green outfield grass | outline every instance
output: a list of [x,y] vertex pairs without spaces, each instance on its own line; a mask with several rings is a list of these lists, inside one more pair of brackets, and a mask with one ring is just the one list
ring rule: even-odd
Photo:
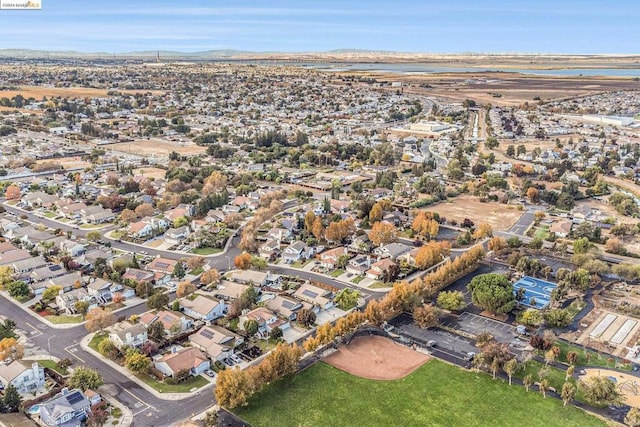
[[510,386],[502,380],[493,380],[485,373],[468,372],[433,359],[407,377],[392,381],[376,381],[355,377],[323,363],[319,363],[291,378],[270,385],[251,399],[248,406],[236,410],[237,414],[254,426],[397,426],[525,426],[529,427],[564,426],[607,426],[603,421],[573,406],[563,407],[561,401],[548,397],[544,400],[539,393],[531,391],[527,393],[522,386]]

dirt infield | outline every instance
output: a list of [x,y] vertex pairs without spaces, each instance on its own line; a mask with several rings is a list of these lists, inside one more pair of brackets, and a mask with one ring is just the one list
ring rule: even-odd
[[398,344],[387,338],[376,336],[360,336],[353,339],[349,345],[339,347],[338,351],[325,358],[325,362],[337,368],[353,375],[369,379],[380,380],[391,380],[405,377],[429,360],[429,357]]
[[640,405],[640,386],[638,383],[638,378],[632,375],[621,373],[617,371],[602,369],[585,369],[585,375],[581,376],[581,378],[588,378],[596,376],[603,376],[613,380],[615,380],[618,390],[622,393],[624,401],[629,406],[638,408]]

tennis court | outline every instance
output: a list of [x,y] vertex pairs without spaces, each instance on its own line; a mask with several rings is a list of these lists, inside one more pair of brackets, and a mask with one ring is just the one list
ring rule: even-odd
[[552,292],[558,285],[548,281],[528,276],[524,276],[513,285],[516,295],[520,288],[524,289],[524,298],[521,302],[522,305],[532,308],[541,309],[545,308],[550,302]]

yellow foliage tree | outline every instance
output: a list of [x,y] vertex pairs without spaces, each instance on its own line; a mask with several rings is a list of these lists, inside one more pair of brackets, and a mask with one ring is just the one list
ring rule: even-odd
[[493,232],[491,225],[485,222],[481,222],[476,229],[473,234],[473,238],[476,239],[481,239],[483,238],[492,236]]
[[15,338],[5,338],[0,341],[0,359],[4,360],[10,357],[14,360],[20,360],[24,355],[24,349],[23,345],[18,342]]
[[371,241],[377,246],[390,243],[396,241],[397,237],[397,231],[396,227],[392,224],[388,222],[384,221],[379,221],[374,224],[368,235]]

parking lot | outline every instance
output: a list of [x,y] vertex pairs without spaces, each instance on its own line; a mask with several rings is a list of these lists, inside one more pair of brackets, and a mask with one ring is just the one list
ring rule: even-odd
[[511,342],[516,334],[516,328],[510,325],[494,320],[470,313],[465,312],[457,317],[451,316],[442,323],[446,326],[474,335],[478,335],[482,333],[489,333],[495,337],[497,341],[505,343]]
[[471,352],[475,353],[479,351],[475,346],[472,341],[452,333],[439,329],[432,328],[430,329],[423,329],[414,324],[411,316],[405,315],[400,315],[388,323],[395,328],[390,332],[410,338],[424,345],[430,341],[435,341],[435,349],[459,358],[463,359]]

